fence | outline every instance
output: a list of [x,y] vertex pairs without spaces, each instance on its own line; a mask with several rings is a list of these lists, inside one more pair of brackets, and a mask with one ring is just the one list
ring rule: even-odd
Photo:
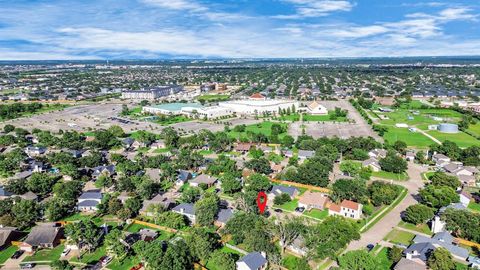
[[151,223],[143,221],[137,220],[133,220],[132,224],[136,224],[145,226],[161,230],[166,231],[172,233],[176,233],[177,231],[178,230],[174,229]]
[[330,193],[330,190],[326,188],[318,187],[310,185],[302,184],[294,182],[287,181],[283,180],[271,179],[272,182],[287,185],[302,188],[306,188],[304,189],[319,191],[325,193]]

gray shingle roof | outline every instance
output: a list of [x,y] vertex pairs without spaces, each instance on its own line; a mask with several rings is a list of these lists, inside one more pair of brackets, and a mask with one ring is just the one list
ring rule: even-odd
[[272,187],[271,193],[275,194],[276,195],[280,195],[281,193],[285,193],[292,197],[296,194],[294,193],[299,191],[296,188],[292,187],[283,186],[279,185],[276,185]]
[[217,215],[217,221],[224,223],[226,223],[233,215],[233,210],[231,209],[220,209],[220,210]]
[[243,262],[251,269],[257,269],[266,264],[267,262],[266,258],[262,256],[263,255],[259,252],[251,252],[240,259],[238,262]]
[[193,215],[195,215],[195,212],[194,205],[190,203],[182,203],[173,208],[172,211]]
[[82,193],[80,197],[77,199],[81,200],[85,200],[92,199],[100,200],[102,199],[102,195],[100,191],[88,191],[83,193]]
[[63,231],[63,229],[59,227],[54,227],[50,225],[40,225],[33,228],[24,242],[32,246],[38,246],[44,244],[53,244],[59,233],[60,235]]
[[464,248],[457,246],[453,244],[453,237],[447,232],[441,232],[436,234],[431,238],[420,235],[416,235],[414,239],[413,240],[414,243],[421,244],[428,243],[436,246],[440,246],[446,248],[453,255],[464,259],[468,258],[469,254],[468,250]]
[[100,204],[98,201],[94,200],[86,200],[78,203],[78,207],[94,207]]

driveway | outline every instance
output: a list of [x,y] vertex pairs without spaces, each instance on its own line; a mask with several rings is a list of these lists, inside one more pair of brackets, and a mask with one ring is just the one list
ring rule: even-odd
[[359,240],[351,242],[347,247],[347,251],[364,248],[369,244],[376,244],[382,241],[382,240],[401,220],[401,213],[406,210],[407,207],[418,203],[416,197],[419,189],[423,187],[424,184],[422,180],[421,174],[427,170],[418,164],[409,163],[407,172],[410,178],[410,181],[400,182],[396,181],[395,183],[403,186],[408,189],[408,194],[402,202],[401,202],[385,216],[366,232],[362,234]]

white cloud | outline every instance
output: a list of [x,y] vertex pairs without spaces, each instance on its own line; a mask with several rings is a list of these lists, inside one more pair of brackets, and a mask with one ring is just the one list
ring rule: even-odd
[[279,15],[273,16],[273,18],[282,19],[295,19],[309,17],[317,17],[326,16],[331,13],[339,11],[350,11],[354,6],[351,2],[344,0],[283,0],[286,2],[295,5],[296,9],[296,13],[288,15]]
[[174,10],[186,10],[190,11],[199,12],[206,11],[208,8],[196,2],[188,0],[141,0],[142,2],[159,7]]

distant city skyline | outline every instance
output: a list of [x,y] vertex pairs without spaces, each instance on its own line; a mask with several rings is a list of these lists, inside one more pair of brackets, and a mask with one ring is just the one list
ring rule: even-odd
[[480,3],[472,1],[356,0],[260,0],[256,1],[238,0],[215,1],[211,0],[83,0],[32,0],[0,1],[0,60],[140,59],[211,58],[293,58],[447,56],[480,55],[480,32],[478,28],[480,17]]

